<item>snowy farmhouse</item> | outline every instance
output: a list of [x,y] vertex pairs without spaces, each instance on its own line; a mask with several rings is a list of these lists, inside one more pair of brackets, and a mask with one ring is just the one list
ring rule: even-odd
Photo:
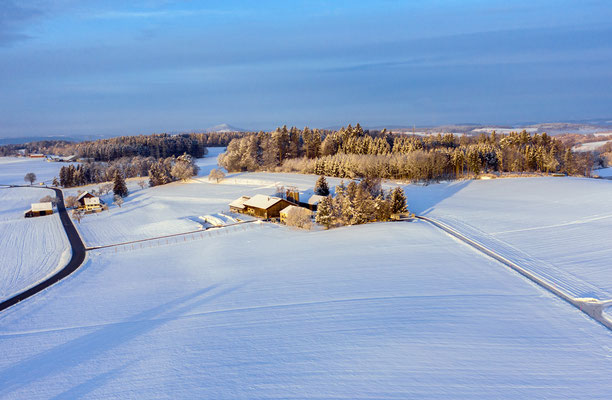
[[281,210],[292,204],[291,202],[277,197],[269,196],[259,194],[245,199],[246,195],[230,203],[230,210],[236,212],[240,212],[264,219],[279,218]]
[[100,198],[86,191],[82,193],[78,196],[76,200],[78,204],[78,209],[85,211],[102,211],[102,205],[104,204]]
[[45,202],[41,203],[32,203],[30,210],[26,211],[24,217],[27,218],[35,217],[53,214],[53,204],[50,202]]

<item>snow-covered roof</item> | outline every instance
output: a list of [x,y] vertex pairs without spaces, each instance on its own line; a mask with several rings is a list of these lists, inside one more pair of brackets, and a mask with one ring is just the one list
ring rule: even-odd
[[298,210],[302,209],[307,210],[310,212],[307,208],[295,206],[296,205],[289,205],[281,210],[280,213],[283,214],[287,214],[293,210],[293,209]]
[[276,197],[258,194],[243,203],[246,207],[247,206],[263,209],[267,209],[271,207],[283,199]]
[[308,204],[312,205],[316,205],[320,203],[325,197],[320,195],[314,194],[308,200]]
[[85,198],[84,201],[85,205],[100,205],[100,198],[98,197],[92,197],[90,198]]
[[31,206],[31,210],[34,211],[52,211],[52,209],[53,207],[51,202],[44,202],[42,203],[32,203]]
[[94,197],[92,194],[86,191],[82,193],[77,197],[77,199],[75,200],[79,201],[85,197],[85,196]]
[[248,196],[241,196],[241,197],[229,203],[229,206],[232,207],[241,209],[244,208],[244,203],[251,198]]

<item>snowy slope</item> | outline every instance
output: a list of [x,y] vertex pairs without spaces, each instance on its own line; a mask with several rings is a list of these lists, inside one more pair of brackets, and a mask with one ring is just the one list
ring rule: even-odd
[[489,246],[498,250],[504,255],[544,277],[567,291],[575,297],[592,297],[600,299],[612,299],[612,272],[609,261],[612,257],[612,248],[609,239],[612,233],[612,181],[577,178],[517,178],[480,181],[467,181],[425,186],[410,185],[405,187],[412,210],[441,220]]
[[50,183],[54,177],[59,177],[59,171],[62,166],[69,165],[69,163],[51,162],[47,162],[42,159],[37,159],[10,157],[0,157],[0,184],[10,184],[25,185],[24,178],[26,173],[31,172],[35,173],[37,177],[35,184],[42,182]]
[[58,214],[42,217],[25,219],[23,215],[30,207],[31,203],[37,202],[46,195],[54,195],[53,191],[45,189],[31,188],[0,188],[0,300],[4,300],[26,289],[64,266],[70,258],[71,254],[70,246],[59,218]]
[[612,367],[611,334],[577,310],[422,222],[371,225],[316,232],[293,231],[279,226],[262,225],[185,243],[117,253],[110,249],[94,251],[83,270],[54,287],[0,316],[0,397],[8,399],[69,398],[369,398],[472,399],[557,398],[587,399],[605,398],[612,389],[609,372]]

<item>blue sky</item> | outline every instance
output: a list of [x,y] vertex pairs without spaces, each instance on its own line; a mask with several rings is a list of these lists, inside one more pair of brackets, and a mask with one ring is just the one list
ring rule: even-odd
[[544,122],[612,117],[612,3],[606,0],[506,1],[487,0],[381,1],[169,1],[3,0],[0,12],[0,137],[28,135],[131,134],[202,129],[222,122],[251,129],[270,129],[281,124],[317,127],[359,122],[366,126],[389,125],[433,125],[470,122],[508,124],[526,121]]

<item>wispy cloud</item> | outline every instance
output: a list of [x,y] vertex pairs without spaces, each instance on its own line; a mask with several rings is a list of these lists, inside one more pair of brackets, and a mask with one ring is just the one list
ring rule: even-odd
[[6,0],[0,7],[0,46],[7,46],[15,42],[25,40],[30,38],[29,35],[22,33],[23,25],[29,21],[37,18],[43,14],[40,10],[21,6],[10,0]]
[[188,17],[206,15],[214,15],[223,14],[224,12],[217,10],[204,9],[190,10],[182,10],[133,10],[100,12],[95,14],[87,15],[87,17],[95,19],[138,19],[161,18],[171,18]]

